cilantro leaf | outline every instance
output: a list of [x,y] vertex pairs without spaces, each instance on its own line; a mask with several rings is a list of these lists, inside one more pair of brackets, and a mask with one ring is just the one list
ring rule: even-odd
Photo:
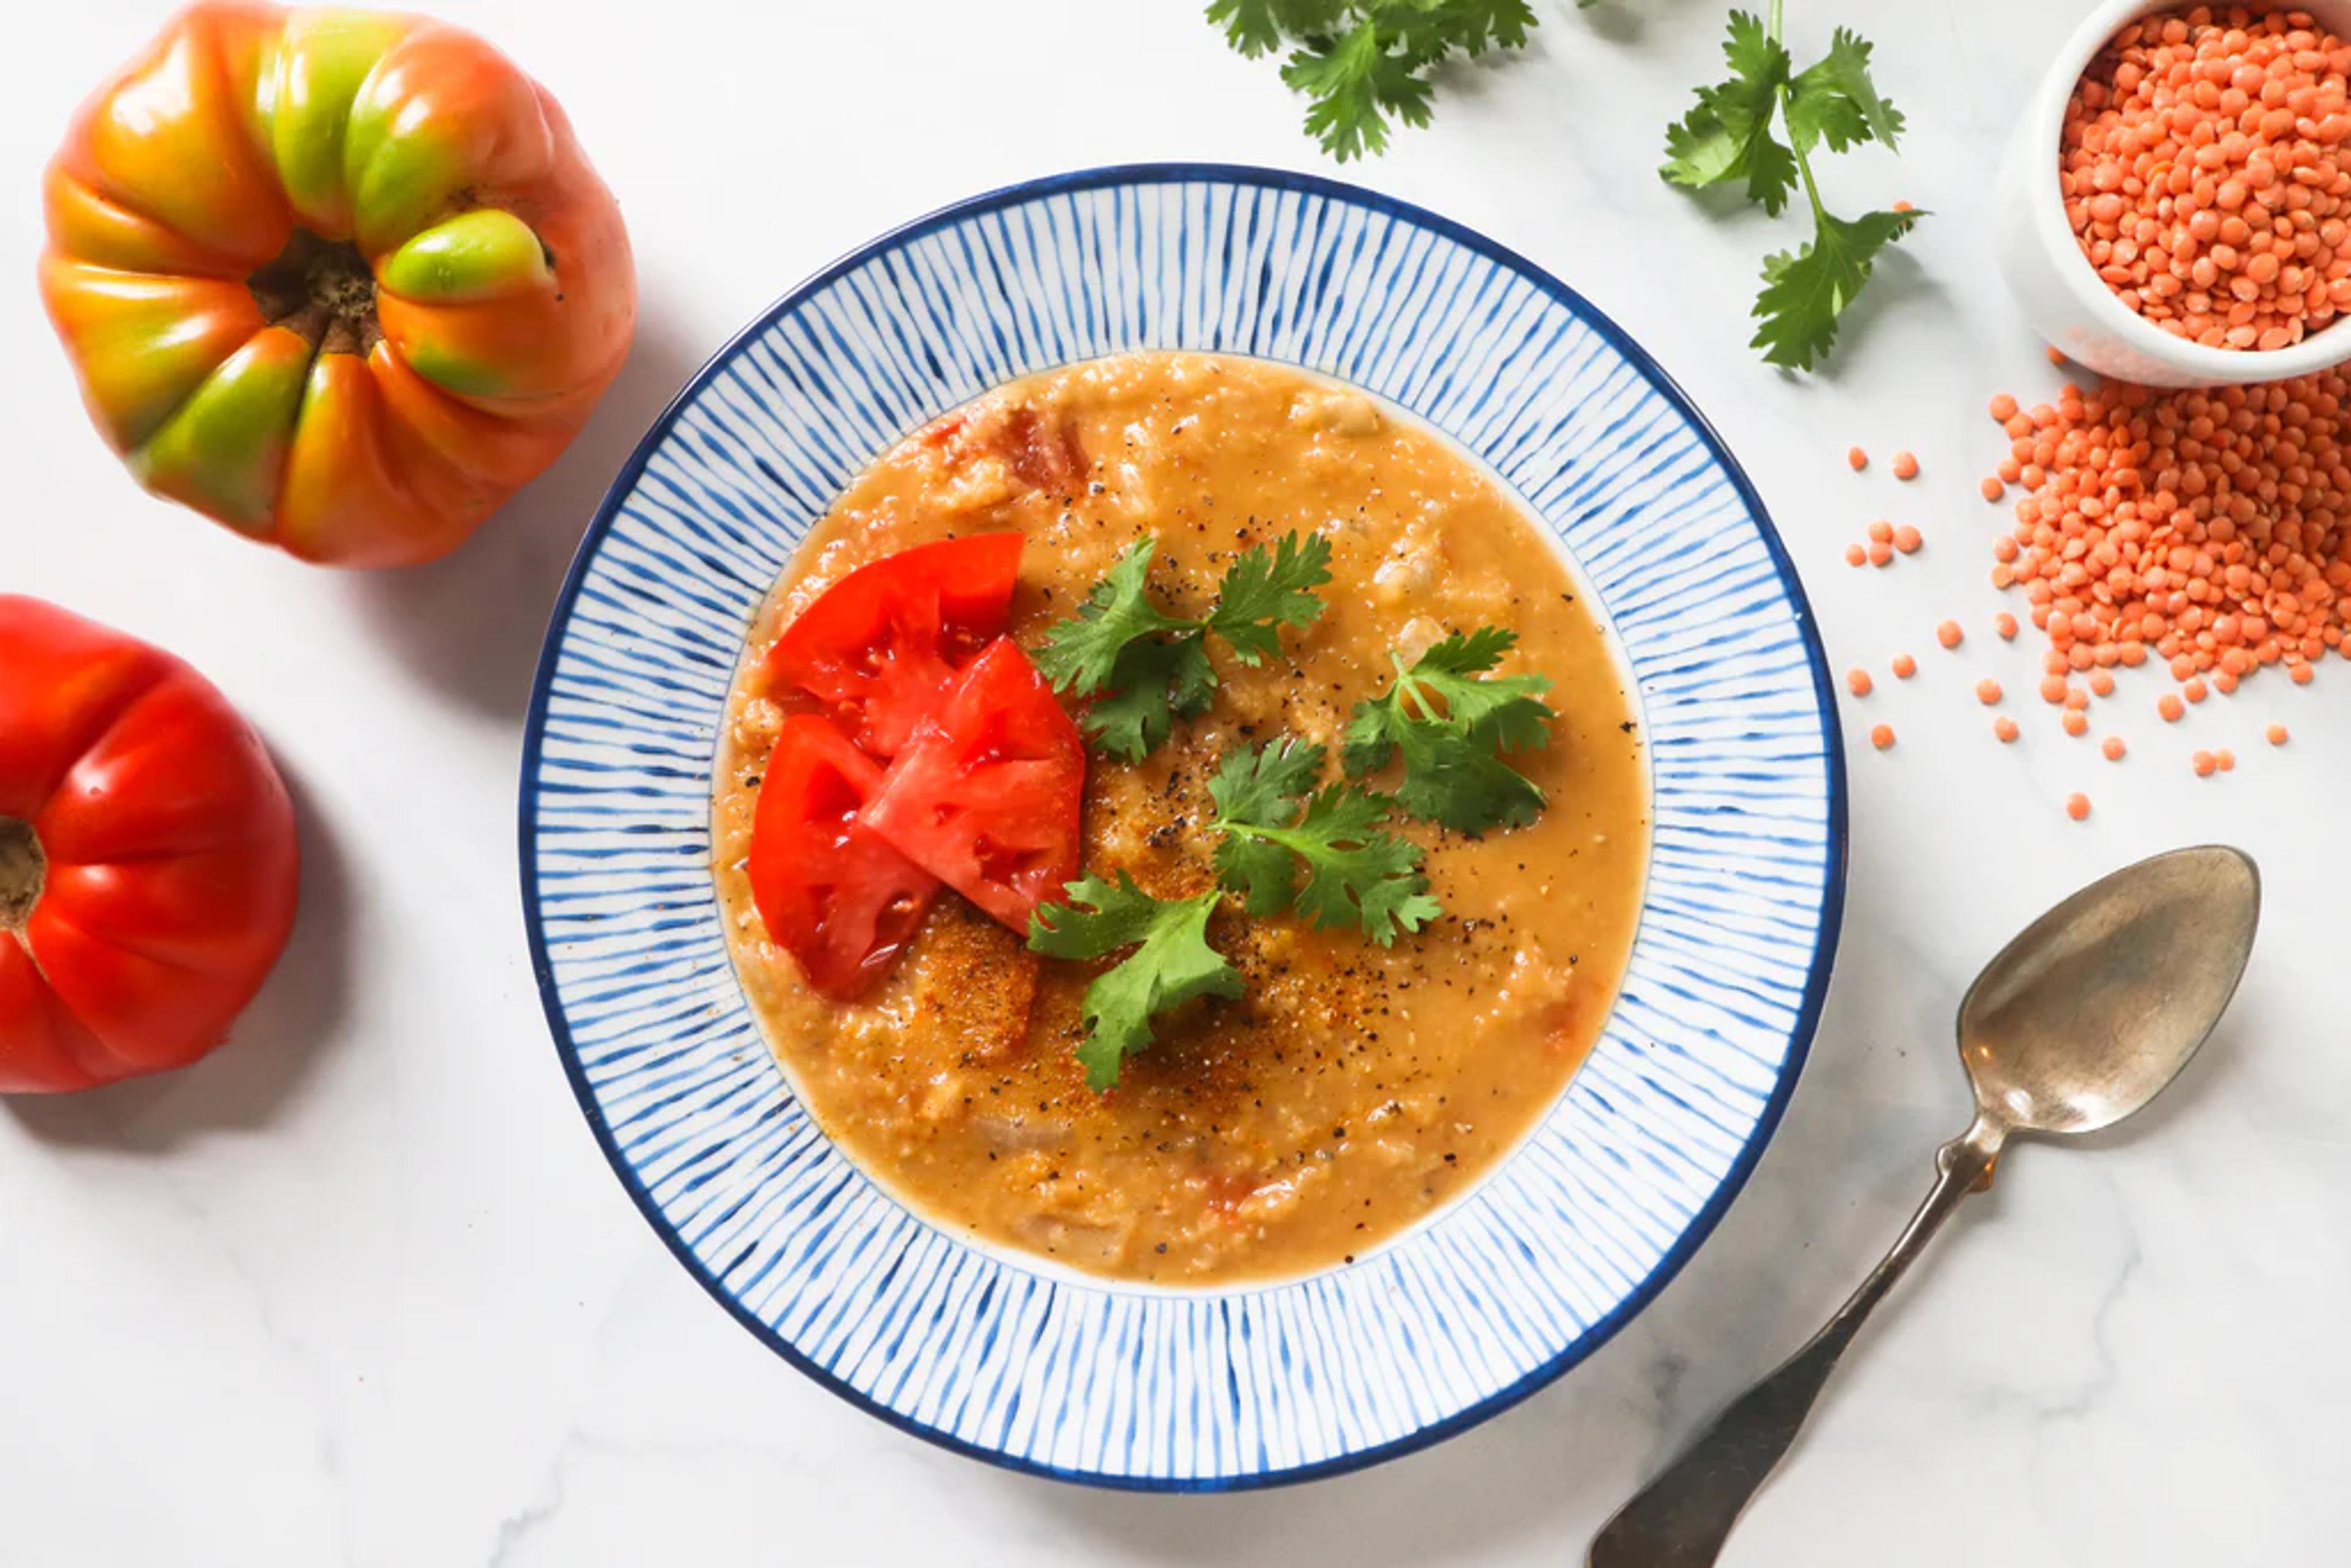
[[1895,152],[1906,122],[1900,111],[1879,94],[1870,75],[1869,59],[1873,46],[1847,28],[1834,30],[1830,53],[1790,80],[1786,115],[1791,139],[1803,150],[1823,141],[1835,152],[1863,141],[1875,141]]
[[1284,535],[1271,552],[1260,544],[1238,557],[1223,576],[1217,603],[1205,623],[1230,646],[1237,659],[1252,667],[1280,653],[1280,627],[1305,628],[1323,612],[1323,602],[1311,591],[1330,581],[1331,541],[1320,535],[1293,532]]
[[1114,884],[1088,874],[1067,885],[1068,904],[1042,904],[1031,916],[1028,946],[1040,954],[1067,959],[1100,959],[1126,946],[1134,951],[1088,985],[1081,1009],[1089,1033],[1076,1051],[1090,1087],[1100,1092],[1115,1085],[1124,1060],[1153,1042],[1152,1017],[1204,996],[1237,998],[1245,992],[1241,976],[1206,939],[1206,923],[1223,894],[1217,889],[1189,899],[1162,900],[1144,894],[1123,870]]
[[1310,801],[1305,815],[1280,839],[1301,856],[1309,869],[1306,883],[1298,892],[1297,908],[1318,927],[1354,927],[1381,946],[1390,946],[1399,934],[1416,931],[1444,913],[1420,870],[1422,852],[1418,846],[1376,829],[1392,803],[1354,785],[1334,783],[1319,791]]
[[1298,873],[1290,849],[1280,841],[1244,830],[1285,826],[1297,817],[1301,800],[1312,789],[1327,755],[1322,747],[1285,737],[1278,745],[1240,747],[1228,753],[1207,786],[1223,833],[1216,852],[1216,866],[1225,885],[1244,894],[1247,913],[1261,916],[1280,913],[1292,904]]
[[1452,48],[1477,58],[1494,47],[1511,51],[1525,47],[1538,19],[1527,0],[1407,0],[1406,4],[1384,7],[1379,15],[1403,36],[1411,48],[1433,61]]
[[[1249,913],[1269,915],[1292,905],[1318,927],[1354,927],[1381,946],[1439,916],[1443,907],[1427,892],[1419,847],[1379,830],[1393,802],[1356,786],[1334,783],[1308,795],[1327,755],[1321,746],[1286,737],[1277,746],[1240,747],[1228,754],[1208,788],[1219,814],[1213,827],[1224,835],[1217,854],[1217,870],[1226,885],[1245,894]],[[1298,886],[1298,861],[1307,868],[1305,883]]]
[[1488,626],[1467,634],[1454,633],[1426,650],[1409,669],[1408,678],[1424,698],[1430,694],[1444,699],[1447,716],[1458,726],[1473,729],[1489,727],[1505,748],[1519,749],[1547,743],[1549,721],[1557,716],[1538,698],[1552,686],[1549,678],[1539,674],[1507,676],[1487,676],[1516,643],[1517,634],[1506,629]]
[[1339,162],[1386,150],[1389,114],[1417,129],[1429,123],[1433,89],[1421,73],[1426,69],[1425,50],[1407,54],[1393,47],[1398,37],[1383,30],[1375,16],[1366,16],[1342,36],[1306,44],[1292,54],[1281,71],[1284,83],[1311,99],[1304,128]]
[[1877,253],[1908,232],[1921,214],[1879,210],[1847,223],[1823,211],[1817,213],[1815,238],[1796,252],[1772,255],[1762,265],[1765,285],[1751,311],[1760,321],[1750,346],[1762,350],[1765,361],[1799,370],[1809,369],[1834,346],[1840,316],[1868,282]]
[[1283,38],[1286,7],[1277,0],[1212,0],[1207,10],[1207,19],[1224,27],[1228,43],[1246,57],[1256,58],[1279,47]]
[[1411,816],[1476,836],[1492,829],[1524,827],[1541,812],[1546,800],[1539,787],[1496,756],[1490,740],[1458,732],[1446,726],[1415,723],[1406,726],[1398,739],[1405,774],[1395,796],[1399,807]]
[[1197,716],[1211,702],[1217,678],[1199,632],[1189,632],[1166,639],[1148,639],[1132,643],[1118,656],[1108,688],[1089,704],[1080,716],[1081,727],[1101,751],[1119,761],[1136,762],[1169,738],[1175,718]]
[[1155,553],[1156,538],[1146,535],[1131,547],[1090,592],[1075,617],[1061,621],[1052,627],[1034,656],[1038,667],[1058,689],[1088,695],[1111,685],[1119,656],[1134,642],[1165,631],[1189,629],[1194,623],[1164,614],[1149,599],[1147,579]]
[[1787,51],[1751,13],[1733,11],[1723,51],[1733,73],[1729,80],[1698,89],[1695,107],[1667,131],[1667,161],[1659,171],[1669,182],[1696,189],[1745,178],[1747,196],[1775,216],[1785,204],[1799,177],[1795,155],[1772,134],[1772,118],[1792,66]]
[[1168,615],[1152,601],[1147,580],[1156,552],[1155,538],[1146,536],[1128,549],[1088,594],[1076,615],[1054,624],[1035,654],[1036,664],[1058,690],[1093,698],[1081,716],[1081,725],[1102,750],[1119,760],[1137,761],[1169,738],[1175,718],[1195,716],[1207,707],[1218,680],[1205,646],[1207,632],[1224,639],[1240,662],[1252,667],[1279,653],[1280,628],[1308,626],[1324,608],[1311,591],[1328,581],[1331,545],[1319,536],[1292,531],[1270,549],[1261,545],[1241,553],[1225,571],[1216,604],[1204,618]]
[[1345,733],[1343,763],[1348,777],[1359,779],[1401,757],[1405,774],[1395,801],[1407,814],[1469,833],[1524,825],[1540,813],[1545,801],[1541,790],[1495,755],[1498,749],[1517,751],[1546,744],[1555,713],[1540,698],[1551,683],[1541,675],[1493,676],[1489,674],[1516,642],[1514,633],[1489,626],[1465,635],[1456,632],[1426,651],[1408,667],[1399,664],[1397,678],[1387,694],[1358,704]]
[[1305,129],[1339,162],[1384,151],[1394,121],[1418,127],[1428,123],[1433,90],[1430,71],[1456,54],[1471,57],[1525,48],[1539,20],[1531,0],[1211,0],[1206,15],[1238,52],[1253,58],[1288,47],[1282,80],[1309,99]]

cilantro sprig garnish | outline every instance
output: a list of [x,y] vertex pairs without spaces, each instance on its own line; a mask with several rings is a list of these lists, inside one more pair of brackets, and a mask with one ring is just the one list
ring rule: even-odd
[[1115,1085],[1125,1060],[1153,1042],[1153,1016],[1207,995],[1237,999],[1246,992],[1240,973],[1207,941],[1207,921],[1228,889],[1242,895],[1245,911],[1259,917],[1293,910],[1319,928],[1353,927],[1384,947],[1443,914],[1420,869],[1421,849],[1381,830],[1393,803],[1358,786],[1342,783],[1314,788],[1327,755],[1320,746],[1286,737],[1275,745],[1241,747],[1227,753],[1210,783],[1219,885],[1189,898],[1161,899],[1144,892],[1123,869],[1113,883],[1089,874],[1067,885],[1065,904],[1043,904],[1031,917],[1028,946],[1047,956],[1094,961],[1126,949],[1125,956],[1090,983],[1080,1009],[1087,1031],[1076,1052],[1091,1087],[1099,1092]]
[[1280,629],[1310,626],[1324,607],[1313,591],[1330,580],[1331,542],[1319,535],[1290,532],[1270,549],[1260,545],[1240,553],[1223,574],[1215,604],[1205,617],[1170,615],[1151,600],[1148,582],[1157,541],[1149,535],[1137,541],[1092,590],[1076,615],[1052,626],[1035,655],[1037,665],[1061,692],[1093,698],[1081,721],[1100,749],[1119,760],[1136,761],[1167,739],[1176,718],[1196,716],[1208,706],[1217,680],[1205,642],[1215,633],[1241,664],[1253,667],[1279,654]]
[[1361,779],[1401,756],[1404,773],[1395,799],[1409,815],[1471,834],[1530,823],[1545,804],[1541,789],[1496,755],[1545,745],[1555,713],[1541,698],[1552,683],[1537,673],[1499,677],[1489,674],[1516,643],[1515,632],[1486,626],[1466,634],[1457,632],[1428,648],[1408,665],[1395,658],[1396,676],[1388,693],[1358,704],[1345,734],[1343,761],[1348,777]]
[[1067,885],[1068,904],[1042,904],[1031,916],[1028,946],[1047,956],[1093,961],[1127,947],[1132,953],[1090,983],[1080,1007],[1089,1032],[1075,1051],[1091,1088],[1100,1092],[1115,1085],[1124,1060],[1153,1041],[1153,1016],[1205,996],[1237,998],[1245,992],[1241,975],[1206,940],[1207,921],[1223,894],[1215,889],[1188,899],[1161,900],[1143,892],[1123,870],[1113,883],[1088,874]]
[[[1395,803],[1357,785],[1336,783],[1314,789],[1326,754],[1322,747],[1286,737],[1277,745],[1242,747],[1228,754],[1207,788],[1218,813],[1211,828],[1223,835],[1215,857],[1223,884],[1245,895],[1245,910],[1266,916],[1293,907],[1318,928],[1353,927],[1380,946],[1391,946],[1398,935],[1416,931],[1444,913],[1421,873],[1421,847],[1380,830]],[[1303,887],[1298,885],[1301,863],[1307,872]]]
[[1762,265],[1764,285],[1750,312],[1760,321],[1750,343],[1769,363],[1808,370],[1833,348],[1841,316],[1867,284],[1880,251],[1907,233],[1922,214],[1907,210],[1874,211],[1849,221],[1831,214],[1821,199],[1809,155],[1822,146],[1838,153],[1869,141],[1896,151],[1905,118],[1876,88],[1870,70],[1871,45],[1847,28],[1835,29],[1828,55],[1799,72],[1782,41],[1782,0],[1771,0],[1766,22],[1745,11],[1732,11],[1724,49],[1730,78],[1698,89],[1694,107],[1667,131],[1667,160],[1659,171],[1667,182],[1691,189],[1741,185],[1747,199],[1777,216],[1801,183],[1813,220],[1814,237],[1795,251],[1773,254]]
[[[1324,783],[1326,747],[1294,737],[1228,748],[1207,784],[1217,885],[1191,897],[1163,899],[1143,891],[1123,869],[1112,882],[1089,873],[1066,885],[1066,903],[1040,905],[1029,923],[1029,947],[1048,956],[1089,961],[1125,955],[1091,981],[1081,1005],[1086,1032],[1076,1053],[1096,1092],[1114,1086],[1126,1059],[1153,1042],[1155,1016],[1202,997],[1242,997],[1242,976],[1207,939],[1208,917],[1228,891],[1255,917],[1293,913],[1317,928],[1352,928],[1384,948],[1444,915],[1424,873],[1422,847],[1386,830],[1397,811],[1472,833],[1530,822],[1545,804],[1541,790],[1497,755],[1546,744],[1553,712],[1541,698],[1552,683],[1539,674],[1493,674],[1517,640],[1510,631],[1490,627],[1448,636],[1408,663],[1397,657],[1392,689],[1360,704],[1347,730],[1342,779]],[[1203,643],[1215,631],[1245,664],[1278,655],[1280,627],[1309,624],[1322,608],[1310,590],[1327,580],[1328,544],[1294,535],[1242,555],[1226,573],[1216,609],[1195,620],[1170,615],[1150,601],[1146,586],[1155,542],[1141,540],[1092,592],[1077,618],[1057,625],[1037,661],[1059,685],[1097,695],[1088,716],[1098,743],[1117,756],[1131,742],[1137,757],[1166,736],[1173,715],[1204,710],[1217,684]],[[1393,798],[1360,781],[1401,756],[1403,782]]]
[[1288,49],[1281,74],[1285,84],[1310,99],[1304,128],[1340,162],[1386,149],[1392,120],[1418,128],[1429,123],[1433,89],[1430,75],[1439,63],[1457,55],[1471,58],[1524,48],[1539,18],[1529,0],[1211,0],[1207,19],[1223,26],[1230,46],[1249,58]]

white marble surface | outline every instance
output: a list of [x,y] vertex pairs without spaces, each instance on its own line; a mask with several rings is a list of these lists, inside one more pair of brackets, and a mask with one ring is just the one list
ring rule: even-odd
[[[2351,964],[2346,958],[2351,666],[2300,689],[2269,677],[2167,729],[2137,679],[2111,710],[2133,754],[2110,766],[2031,701],[2032,656],[1987,636],[1987,395],[2055,382],[1987,267],[1988,170],[2049,41],[2084,8],[2060,0],[1793,0],[1799,51],[1846,21],[1878,41],[1881,81],[1912,117],[1907,150],[1831,161],[1833,200],[1912,198],[1937,214],[1881,273],[1831,374],[1800,382],[1763,370],[1741,345],[1755,261],[1794,229],[1689,202],[1653,177],[1662,124],[1716,61],[1718,0],[1552,1],[1532,57],[1449,81],[1437,123],[1357,177],[1461,219],[1557,270],[1653,348],[1748,464],[1808,579],[1835,661],[1876,665],[1881,687],[1847,722],[1892,721],[1899,748],[1854,756],[1853,899],[1829,1012],[1791,1114],[1729,1220],[1651,1311],[1565,1381],[1476,1432],[1370,1473],[1271,1494],[1196,1500],[1099,1495],[1000,1473],[933,1449],[841,1404],[759,1348],[679,1270],[610,1177],[557,1071],[526,963],[512,853],[519,723],[542,620],[578,531],[642,427],[707,351],[805,272],[883,228],[970,191],[1078,164],[1192,156],[1322,168],[1271,69],[1228,56],[1186,0],[900,0],[881,4],[442,0],[552,84],[622,201],[639,249],[644,316],[635,359],[577,447],[455,559],[395,578],[334,578],[276,559],[137,492],[84,423],[31,286],[38,169],[78,93],[149,31],[161,5],[84,0],[25,8],[0,58],[1,251],[17,258],[0,303],[9,489],[0,580],[158,639],[190,655],[259,719],[297,785],[310,859],[294,947],[227,1051],[177,1078],[0,1110],[0,1561],[32,1565],[604,1563],[1560,1563],[1705,1414],[1802,1338],[1892,1236],[1966,1106],[1949,1023],[1964,982],[2009,932],[2073,884],[2145,852],[2210,837],[2245,844],[2269,876],[2270,923],[2236,1011],[2170,1099],[2093,1149],[2023,1148],[1871,1332],[1726,1557],[1730,1564],[1973,1564],[1989,1541],[2013,1564],[2313,1564],[2343,1560],[2351,1325]],[[1877,515],[1917,521],[1929,546],[1886,574],[1849,571],[1839,553]],[[2008,682],[2028,737],[2002,749],[1968,689],[1987,671]],[[2229,744],[2243,761],[2225,780],[2193,779],[2190,747]],[[1976,633],[1961,657],[1933,646],[1946,613]],[[1897,487],[1883,459],[1907,444],[1928,475]],[[1905,648],[1923,673],[1899,687],[1881,672]],[[2079,827],[2057,805],[2080,787],[2098,809]],[[1856,479],[1842,455],[1856,441],[1881,461]],[[2273,717],[2294,727],[2283,753],[2259,740]]]

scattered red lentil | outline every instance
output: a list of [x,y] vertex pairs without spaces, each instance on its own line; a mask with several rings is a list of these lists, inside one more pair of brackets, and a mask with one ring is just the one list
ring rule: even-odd
[[2199,678],[2191,677],[2182,684],[2182,695],[2189,704],[2199,704],[2205,700],[2208,695],[2207,684]]
[[1957,622],[1947,619],[1939,622],[1936,630],[1936,636],[1940,645],[1947,650],[1958,648],[1963,640],[1963,632]]
[[2076,792],[2070,795],[2065,803],[2065,810],[2069,817],[2075,821],[2085,821],[2090,814],[2091,809],[2090,801],[2085,794]]
[[2269,744],[2274,747],[2285,744],[2289,738],[2289,733],[2285,725],[2273,724],[2266,727],[2265,737]]
[[2233,770],[2236,759],[2232,750],[2223,747],[2214,753],[2216,762],[2220,771],[2226,772]]
[[2048,345],[2044,350],[2050,364],[2061,367],[2066,363],[2066,358],[2063,350],[2054,345]]
[[2065,699],[2068,685],[2061,675],[2051,674],[2043,677],[2040,685],[2040,694],[2044,701],[2053,706],[2062,705]]
[[2092,670],[2088,678],[2091,693],[2100,697],[2111,696],[2115,689],[2115,682],[2111,674],[2104,668]]
[[2102,753],[2105,758],[2111,761],[2120,761],[2126,753],[2126,744],[2120,737],[2109,736],[2103,740],[2101,747]]
[[2005,486],[2001,479],[1996,476],[1987,476],[1980,483],[1980,491],[1984,500],[1989,503],[1997,503],[2004,497]]
[[1897,550],[1905,554],[1916,553],[1923,545],[1923,537],[1919,529],[1913,526],[1905,524],[1898,527],[1894,530],[1893,543]]
[[1863,546],[1858,543],[1848,545],[1844,551],[1844,559],[1849,566],[1856,568],[1864,566],[1866,560],[1866,552]]
[[2080,711],[2069,709],[2063,716],[2063,726],[2067,735],[2077,737],[2086,735],[2088,727],[2087,715]]
[[1894,541],[1896,535],[1894,526],[1888,521],[1881,519],[1870,523],[1866,529],[1867,538],[1873,542],[1889,545]]
[[1915,455],[1907,450],[1900,450],[1896,453],[1892,461],[1892,472],[1897,480],[1907,481],[1916,477],[1919,471],[1919,465]]
[[1869,731],[1869,738],[1873,747],[1880,750],[1890,748],[1895,743],[1895,733],[1890,726],[1879,723]]
[[1894,554],[1891,545],[1884,542],[1874,542],[1867,547],[1866,558],[1872,566],[1881,567],[1890,564]]
[[1978,682],[1975,690],[1979,701],[1986,706],[1993,706],[2001,701],[2003,695],[2002,689],[1998,681],[1985,677]]
[[1905,653],[1895,655],[1891,661],[1891,669],[1896,678],[1907,680],[1915,674],[1917,667],[1916,661],[1910,654]]
[[2089,695],[2085,689],[2069,684],[2066,687],[2063,699],[2063,706],[2070,712],[2079,712],[2086,709],[2089,700]]
[[1873,689],[1872,678],[1865,668],[1855,667],[1847,672],[1846,684],[1851,694],[1856,697],[1867,696]]
[[2018,624],[2013,616],[2004,611],[1995,617],[1994,624],[1997,633],[2004,640],[2013,640],[2018,631]]
[[2165,692],[2158,700],[2157,706],[2159,716],[2167,722],[2178,722],[2185,714],[2185,705],[2178,695]]
[[2015,720],[2003,714],[1995,719],[1993,727],[1997,737],[2003,743],[2011,743],[2018,738],[2021,730]]
[[2345,112],[2351,44],[2316,26],[2307,13],[2274,8],[2261,14],[2200,5],[2184,13],[2143,19],[2123,26],[2085,70],[2068,104],[2060,137],[2059,181],[2069,220],[2085,257],[2121,301],[2166,332],[2215,348],[2273,350],[2299,341],[2351,305],[2351,255],[2344,251],[2346,197],[2351,194],[2351,160],[2338,157],[2351,123]]
[[2017,414],[2019,408],[2016,399],[2011,394],[2003,392],[1993,395],[1988,405],[1988,411],[1993,421],[2004,423]]
[[2218,766],[2217,759],[2211,752],[2199,749],[2193,753],[2190,765],[2198,777],[2210,777],[2216,770]]
[[1847,453],[1847,461],[1850,467],[1856,472],[1865,469],[1868,461],[1865,452],[1858,446],[1852,446]]
[[2305,663],[2289,667],[2290,679],[2296,685],[2308,685],[2314,673],[2311,665]]

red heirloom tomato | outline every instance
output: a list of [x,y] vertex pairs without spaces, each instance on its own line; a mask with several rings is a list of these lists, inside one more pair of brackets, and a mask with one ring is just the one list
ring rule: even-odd
[[858,822],[858,812],[873,797],[883,771],[825,719],[802,714],[787,719],[768,761],[758,797],[747,868],[754,901],[772,939],[794,956],[813,989],[839,1000],[854,999],[879,981],[914,937],[937,892],[939,882]]
[[45,178],[48,244],[39,269],[43,294],[101,433],[147,487],[307,560],[359,568],[413,563],[445,553],[566,447],[626,358],[634,320],[634,270],[617,204],[588,163],[561,110],[543,89],[479,37],[425,17],[386,12],[284,8],[250,0],[204,0],[183,10],[78,113]]
[[33,599],[0,595],[0,1092],[70,1090],[185,1064],[213,1050],[273,967],[288,936],[297,903],[298,842],[288,794],[257,737],[213,685],[177,657]]
[[768,656],[766,668],[778,697],[789,706],[803,704],[833,718],[859,747],[884,761],[895,755],[923,717],[940,706],[961,668],[1005,628],[1024,536],[1002,531],[914,547],[859,568],[830,589],[785,629]]
[[1078,874],[1085,752],[1078,728],[1027,655],[1009,639],[998,638],[972,664],[946,704],[920,727],[892,764],[862,821],[1004,925],[1024,934],[1039,903],[1061,897],[1064,884]]

